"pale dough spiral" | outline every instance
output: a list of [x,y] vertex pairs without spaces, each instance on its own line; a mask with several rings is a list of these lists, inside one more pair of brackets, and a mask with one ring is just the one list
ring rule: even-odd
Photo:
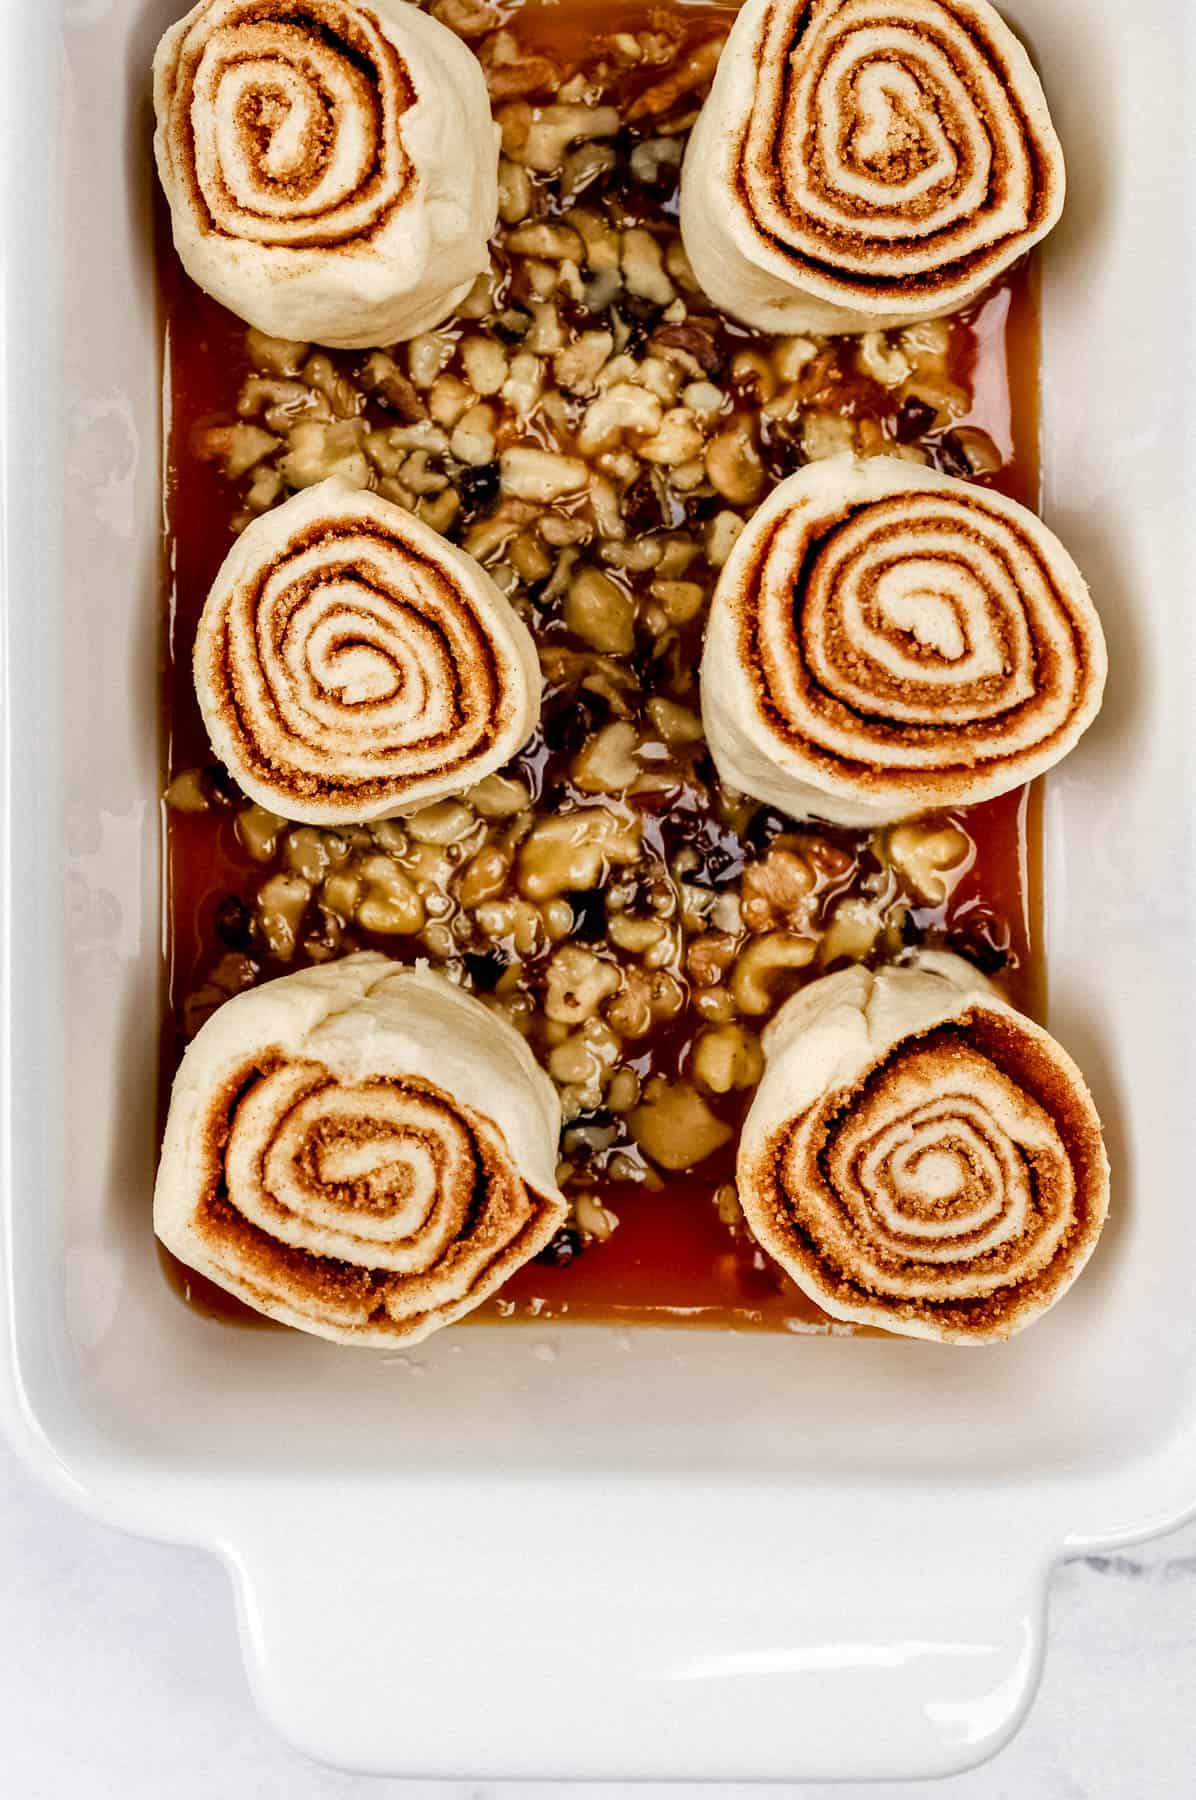
[[442,322],[485,266],[497,208],[497,144],[484,80],[476,60],[457,37],[407,0],[374,0],[370,7],[345,0],[203,0],[163,37],[155,58],[156,154],[181,259],[194,280],[240,316],[268,333],[343,347],[361,347],[410,337]]
[[763,330],[824,332],[880,329],[960,310],[1053,227],[1062,210],[1065,182],[1062,154],[1038,79],[1023,48],[987,0],[747,0],[738,17],[687,152],[682,185],[682,229],[698,281],[717,305]]
[[725,781],[795,817],[820,817],[850,826],[889,822],[939,807],[976,802],[1009,791],[1054,765],[1072,748],[1100,710],[1108,664],[1103,634],[1083,578],[1058,539],[1028,510],[988,489],[892,459],[836,458],[810,465],[781,484],[748,524],[721,575],[713,599],[703,664],[703,714],[712,754]]
[[835,1318],[964,1345],[1009,1337],[1050,1308],[1072,1284],[1095,1247],[1108,1207],[1108,1167],[1095,1106],[1076,1066],[1049,1034],[1011,1008],[971,966],[952,956],[925,952],[910,965],[873,972],[856,967],[814,983],[783,1008],[764,1039],[768,1066],[745,1127],[739,1155],[739,1192],[746,1219],[760,1241],[816,1302]]
[[561,1114],[555,1091],[514,1029],[438,974],[406,971],[382,957],[364,955],[292,975],[233,999],[210,1020],[189,1048],[176,1078],[156,1192],[154,1228],[180,1259],[268,1315],[322,1336],[364,1345],[416,1340],[468,1313],[549,1242],[566,1215],[553,1172]]
[[251,524],[233,547],[213,586],[201,620],[193,658],[197,692],[214,749],[249,796],[289,819],[329,825],[392,816],[469,786],[505,764],[528,740],[539,717],[541,679],[535,647],[525,626],[481,566],[402,508],[371,493],[334,479],[298,494]]

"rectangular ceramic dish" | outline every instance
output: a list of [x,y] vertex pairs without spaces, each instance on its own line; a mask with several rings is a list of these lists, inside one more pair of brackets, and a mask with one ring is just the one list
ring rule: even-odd
[[235,1573],[247,1662],[262,1706],[293,1742],[335,1763],[415,1775],[774,1778],[923,1775],[963,1767],[997,1748],[1031,1699],[1042,1650],[1044,1577],[1056,1555],[1165,1528],[1196,1503],[1196,1270],[1191,823],[1194,663],[1192,142],[1184,129],[1196,18],[1183,0],[1142,0],[1132,14],[1088,0],[1009,0],[1044,69],[1072,174],[1069,211],[1045,261],[1045,509],[1089,572],[1109,633],[1114,674],[1103,720],[1047,789],[1045,852],[1051,1024],[1088,1071],[1110,1129],[1117,1213],[1089,1277],[1054,1315],[1008,1348],[962,1352],[913,1342],[593,1329],[470,1328],[396,1357],[350,1354],[296,1334],[225,1330],[184,1308],[161,1276],[150,1225],[162,916],[159,868],[160,331],[150,250],[147,72],[153,43],[182,0],[9,0],[1,15],[4,367],[4,1194],[8,1206],[4,1410],[27,1459],[62,1492],[115,1525],[216,1549]]

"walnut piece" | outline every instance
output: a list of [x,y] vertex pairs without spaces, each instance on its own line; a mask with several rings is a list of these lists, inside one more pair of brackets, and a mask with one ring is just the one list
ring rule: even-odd
[[659,1167],[676,1172],[693,1167],[724,1146],[733,1135],[731,1127],[715,1115],[695,1088],[686,1081],[667,1082],[654,1076],[645,1086],[643,1102],[629,1114],[628,1123],[638,1145]]

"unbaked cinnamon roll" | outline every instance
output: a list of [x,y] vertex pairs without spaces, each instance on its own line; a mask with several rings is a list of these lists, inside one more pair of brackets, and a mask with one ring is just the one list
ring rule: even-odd
[[850,826],[870,826],[1003,794],[1049,769],[1071,750],[1099,712],[1108,665],[1103,632],[1082,576],[1058,539],[1027,509],[991,490],[891,458],[836,458],[811,464],[781,484],[749,522],[720,576],[713,599],[702,666],[702,710],[709,747],[724,781],[796,818],[815,817]]
[[561,1112],[555,1090],[518,1033],[474,998],[433,972],[405,970],[381,956],[363,954],[285,977],[232,999],[207,1022],[187,1051],[175,1080],[155,1194],[155,1231],[181,1261],[272,1318],[337,1342],[380,1346],[416,1341],[470,1312],[548,1244],[567,1214],[554,1177]]
[[496,222],[498,140],[480,65],[458,37],[406,0],[202,0],[162,38],[155,57],[156,156],[180,258],[192,279],[242,318],[268,333],[350,349],[405,339],[436,326],[450,314],[488,262],[488,240]]
[[197,636],[193,667],[200,705],[215,752],[250,798],[288,819],[327,825],[391,817],[464,789],[500,768],[526,743],[538,722],[541,690],[540,666],[530,633],[481,565],[401,507],[335,478],[300,493],[252,523],[235,542],[208,597]]
[[819,1306],[834,1318],[955,1344],[980,1344],[1010,1337],[1051,1308],[1075,1281],[1096,1246],[1108,1209],[1108,1165],[1095,1103],[1071,1058],[1045,1031],[1008,1005],[972,967],[955,956],[926,952],[911,965],[872,972],[858,967],[820,979],[786,1004],[764,1037],[767,1067],[744,1129],[738,1163],[739,1196],[748,1225],[765,1248]]
[[731,32],[713,86],[692,134],[683,170],[681,223],[687,252],[699,282],[717,306],[759,328],[775,332],[859,331],[897,326],[959,310],[1051,229],[1062,211],[1065,181],[1062,155],[1039,80],[1024,49],[987,0],[746,0]]

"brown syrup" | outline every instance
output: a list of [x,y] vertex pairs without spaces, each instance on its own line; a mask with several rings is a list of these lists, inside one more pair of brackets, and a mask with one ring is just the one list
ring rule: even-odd
[[[536,1263],[520,1271],[476,1317],[670,1323],[799,1331],[826,1330],[826,1318],[743,1232],[724,1225],[712,1201],[716,1189],[734,1179],[734,1141],[692,1173],[668,1176],[657,1192],[632,1183],[587,1184],[621,1221],[612,1236],[559,1267]],[[228,549],[238,496],[215,468],[192,453],[197,431],[233,419],[237,392],[247,371],[244,326],[184,278],[169,247],[168,220],[158,220],[168,337],[167,562],[169,573],[164,709],[168,776],[212,761],[190,676],[191,647],[206,594]],[[953,815],[975,844],[975,860],[944,909],[922,909],[917,923],[973,946],[980,961],[991,953],[1008,996],[1031,1013],[1041,1012],[1043,993],[1039,924],[1040,811],[1035,790],[1024,790]],[[971,414],[955,423],[985,430],[1006,460],[990,484],[1032,508],[1039,500],[1039,331],[1037,271],[1033,259],[1019,266],[955,324],[948,375],[975,396]],[[166,815],[168,1001],[163,1031],[163,1110],[186,1039],[187,1003],[227,946],[217,924],[231,897],[250,902],[266,871],[248,857],[235,830],[236,807]],[[584,0],[530,1],[503,9],[528,54],[549,54],[568,68],[584,67],[594,35],[595,7]],[[599,12],[604,32],[644,29],[662,12],[685,21],[687,50],[727,29],[737,8],[701,0],[670,0],[665,7],[607,0]],[[163,1252],[163,1270],[186,1301],[228,1322],[263,1324],[258,1315]],[[632,1062],[642,1075],[683,1066],[693,1015],[680,1034],[675,1023],[638,1042]],[[541,744],[521,764],[538,787],[567,786]],[[628,106],[652,78],[639,73],[609,97]],[[837,402],[858,416],[868,397],[840,386]],[[405,941],[357,936],[356,944],[402,954]],[[749,1095],[721,1111],[738,1124],[751,1100]],[[856,852],[862,840],[840,831],[824,834]],[[265,960],[258,978],[270,979],[292,968]]]

